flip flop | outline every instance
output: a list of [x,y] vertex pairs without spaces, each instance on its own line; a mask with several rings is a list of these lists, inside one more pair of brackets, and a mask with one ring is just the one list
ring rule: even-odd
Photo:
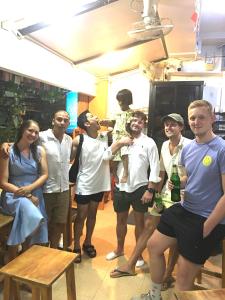
[[110,277],[113,278],[118,278],[128,276],[136,276],[137,274],[138,273],[133,273],[125,271],[120,270],[118,268],[114,269],[110,274]]
[[109,253],[106,255],[106,260],[112,260],[116,258],[124,255],[124,253],[118,254],[113,251]]

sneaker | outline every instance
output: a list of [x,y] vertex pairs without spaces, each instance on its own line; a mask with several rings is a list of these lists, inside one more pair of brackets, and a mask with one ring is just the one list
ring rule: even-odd
[[[132,297],[131,300],[153,300],[152,296],[151,295],[150,291],[146,294],[142,294],[139,296]],[[160,299],[161,300],[162,300],[161,296]]]
[[139,296],[132,297],[131,300],[152,300],[152,298],[150,294],[150,290],[147,294],[142,294]]
[[135,266],[138,268],[140,268],[145,265],[145,261],[142,259],[138,259]]

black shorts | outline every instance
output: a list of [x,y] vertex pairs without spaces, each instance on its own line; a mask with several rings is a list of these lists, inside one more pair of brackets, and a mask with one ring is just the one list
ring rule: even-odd
[[147,188],[147,185],[140,187],[132,193],[128,193],[124,191],[120,191],[116,186],[114,189],[114,202],[113,200],[114,211],[118,213],[129,211],[131,205],[133,209],[133,210],[137,212],[144,213],[148,211],[148,203],[144,203],[144,205],[141,201],[141,199]]
[[97,193],[89,195],[84,195],[76,194],[75,201],[79,204],[84,204],[82,205],[89,204],[91,201],[96,202],[101,202],[103,198],[104,192],[100,192],[98,193]]
[[177,239],[179,253],[185,258],[192,262],[196,264],[204,264],[206,260],[210,257],[213,252],[215,248],[217,248],[221,241],[225,236],[225,224],[218,224],[213,230],[207,237],[203,239],[203,228],[206,218],[203,217],[190,212],[185,209],[180,204],[176,204],[165,210],[160,219],[160,222],[157,227],[158,231],[163,234]]

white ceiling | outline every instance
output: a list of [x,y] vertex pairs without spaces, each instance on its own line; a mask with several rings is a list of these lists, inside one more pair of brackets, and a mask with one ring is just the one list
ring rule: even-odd
[[[56,25],[52,25],[33,32],[24,37],[29,38],[56,53],[75,64],[79,68],[90,72],[99,77],[106,76],[117,73],[136,68],[143,61],[156,61],[167,57],[167,50],[169,56],[181,57],[195,52],[195,42],[194,23],[191,18],[195,10],[195,0],[160,0],[158,6],[160,17],[168,17],[173,21],[174,29],[166,36],[164,41],[160,39],[139,44],[140,45],[134,46],[135,41],[127,35],[127,31],[131,29],[131,24],[136,21],[141,20],[141,14],[131,10],[130,4],[131,0],[119,0],[112,3],[72,18],[68,17],[66,21],[59,17]],[[8,20],[6,19],[21,20],[14,23],[17,29],[22,29],[33,23],[28,22],[29,12],[34,11],[41,6],[43,13],[46,11],[45,3],[41,0],[37,3],[38,7],[31,6],[31,2],[23,0],[19,1],[8,0],[11,9],[7,11],[6,7],[0,11],[0,20]],[[112,56],[108,60],[101,55],[117,49],[124,49],[116,59]],[[64,3],[70,2],[72,13],[74,5],[83,0],[64,0]],[[52,15],[54,12],[54,6],[52,6]]]

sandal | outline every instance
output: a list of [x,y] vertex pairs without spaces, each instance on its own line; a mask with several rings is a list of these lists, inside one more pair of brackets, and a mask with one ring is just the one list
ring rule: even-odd
[[74,263],[78,263],[76,264],[81,263],[82,259],[81,253],[81,249],[77,248],[79,249],[75,249],[74,248],[73,253],[77,254],[76,259],[75,257]]
[[82,248],[85,253],[91,258],[97,257],[96,256],[96,250],[93,245],[86,245],[84,243]]

